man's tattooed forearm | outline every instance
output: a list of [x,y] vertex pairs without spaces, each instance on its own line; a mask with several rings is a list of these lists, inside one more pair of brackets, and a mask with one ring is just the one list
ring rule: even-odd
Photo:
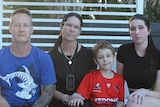
[[33,107],[46,107],[52,99],[53,94],[54,90],[55,92],[56,86],[52,84],[53,85],[43,86],[41,88],[41,95],[37,101],[31,106]]

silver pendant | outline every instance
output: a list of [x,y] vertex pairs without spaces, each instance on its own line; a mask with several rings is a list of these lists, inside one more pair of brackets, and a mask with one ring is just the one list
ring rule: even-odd
[[72,63],[71,59],[70,61],[69,59],[68,64],[71,65]]

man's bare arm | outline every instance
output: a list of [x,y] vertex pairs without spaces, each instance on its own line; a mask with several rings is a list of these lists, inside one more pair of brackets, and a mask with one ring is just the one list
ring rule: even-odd
[[41,87],[41,96],[40,96],[38,100],[37,98],[37,101],[31,106],[34,107],[46,107],[52,99],[53,93],[56,89],[56,85],[54,84],[50,84],[52,85],[42,86]]
[[10,105],[9,104],[3,96],[1,96],[1,85],[0,87],[0,107],[10,107]]

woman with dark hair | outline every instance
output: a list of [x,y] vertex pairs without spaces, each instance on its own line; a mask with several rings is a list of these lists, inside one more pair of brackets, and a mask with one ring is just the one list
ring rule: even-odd
[[123,75],[124,79],[127,81],[130,93],[131,93],[128,99],[127,107],[160,107],[160,100],[156,102],[160,96],[160,66],[159,51],[155,46],[152,39],[149,19],[143,15],[139,14],[137,14],[130,18],[129,23],[129,32],[133,41],[133,43],[131,43],[125,44],[119,47],[117,55],[117,72],[122,75]]
[[50,54],[54,64],[57,78],[57,83],[56,85],[57,89],[54,94],[53,97],[53,98],[49,106],[50,107],[65,107],[68,105],[68,101],[71,99],[71,95],[74,93],[81,81],[84,75],[89,71],[96,68],[96,65],[93,60],[92,50],[83,46],[82,45],[78,43],[77,38],[79,34],[80,36],[81,30],[82,24],[83,24],[81,16],[79,14],[71,12],[65,15],[60,25],[60,26],[61,31],[59,37],[53,49],[48,53]]

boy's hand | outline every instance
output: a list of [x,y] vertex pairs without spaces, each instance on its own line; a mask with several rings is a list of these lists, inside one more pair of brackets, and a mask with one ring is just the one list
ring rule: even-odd
[[76,97],[78,98],[75,98],[69,101],[68,105],[73,106],[79,106],[84,104],[84,103],[83,99]]

